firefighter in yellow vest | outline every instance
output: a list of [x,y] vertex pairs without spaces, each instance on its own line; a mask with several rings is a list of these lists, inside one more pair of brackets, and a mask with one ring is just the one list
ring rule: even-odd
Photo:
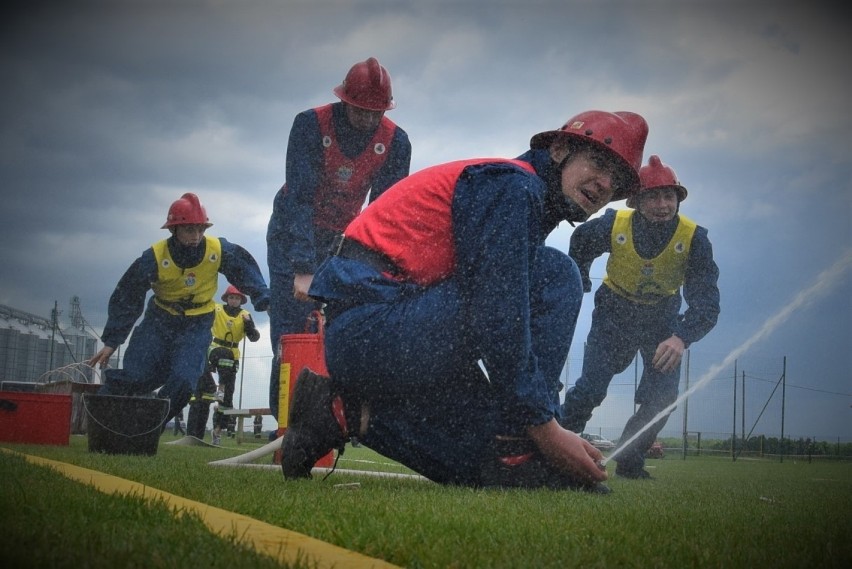
[[[221,431],[224,426],[229,436],[233,436],[235,419],[222,413],[224,409],[233,407],[233,399],[240,356],[240,343],[244,337],[255,343],[261,337],[249,312],[241,307],[249,300],[234,286],[230,284],[220,299],[225,303],[216,305],[212,332],[213,338],[208,353],[206,370],[198,382],[198,386],[190,403],[190,411],[187,427],[189,435],[203,440],[211,402],[218,400],[219,404],[213,418],[212,442],[217,445],[221,443]],[[219,382],[217,386],[212,373],[217,373]],[[222,393],[221,398],[217,398],[217,393]]]
[[[124,354],[122,369],[106,369],[100,394],[131,396],[148,395],[155,391],[157,396],[170,399],[170,411],[163,419],[163,426],[186,406],[205,368],[206,354],[212,338],[211,332],[216,304],[214,299],[220,273],[251,297],[255,310],[265,311],[269,303],[269,291],[255,259],[243,248],[222,238],[204,235],[211,224],[197,194],[185,193],[170,206],[164,228],[172,232],[170,237],[156,243],[142,253],[123,275],[109,301],[107,323],[102,334],[103,348],[87,362],[93,366],[106,367],[113,352],[133,333]],[[133,327],[144,311],[144,316],[138,326]],[[152,289],[153,293],[146,305],[146,297]]]
[[[719,312],[718,268],[714,260],[707,230],[679,213],[680,203],[687,197],[687,190],[677,179],[674,171],[654,155],[640,170],[640,191],[626,201],[629,210],[607,210],[604,215],[578,226],[571,237],[570,254],[580,269],[585,293],[591,290],[589,271],[593,260],[609,252],[605,279],[595,294],[595,306],[583,361],[582,374],[566,394],[560,422],[564,428],[581,434],[596,407],[603,401],[612,378],[626,369],[639,350],[643,363],[643,374],[634,399],[639,408],[626,424],[620,440],[627,441],[677,398],[681,358],[685,349],[705,336],[716,324]],[[651,478],[644,466],[644,457],[668,419],[665,415],[617,456],[616,475],[632,479]],[[683,299],[689,308],[680,314]]]

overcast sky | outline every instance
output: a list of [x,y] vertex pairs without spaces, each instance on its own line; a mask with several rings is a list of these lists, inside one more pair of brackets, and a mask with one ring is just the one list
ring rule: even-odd
[[[852,50],[847,19],[828,2],[461,1],[111,1],[13,2],[1,23],[0,168],[3,196],[0,211],[0,303],[47,317],[56,300],[67,316],[69,298],[80,296],[84,316],[99,331],[105,323],[107,300],[122,273],[143,250],[168,234],[160,229],[170,203],[189,190],[200,195],[215,226],[209,232],[247,247],[267,274],[265,233],[274,194],[283,182],[287,135],[296,113],[337,99],[331,93],[353,63],[374,55],[391,72],[397,108],[388,115],[410,134],[413,170],[449,160],[479,156],[517,156],[527,149],[531,134],[559,127],[568,117],[588,109],[629,110],[643,114],[651,126],[645,155],[658,154],[676,170],[690,194],[681,211],[708,229],[721,275],[722,313],[718,327],[692,349],[692,381],[752,338],[760,328],[836,262],[841,264],[816,295],[742,355],[740,370],[749,362],[766,379],[777,382],[787,357],[787,433],[852,438],[852,191],[850,87],[847,59]],[[592,296],[587,294],[572,348],[572,361],[580,356],[590,321]],[[548,242],[566,251],[572,228],[563,223]],[[255,315],[265,334],[261,343],[268,352],[266,315]],[[593,277],[603,277],[605,260],[593,266]]]

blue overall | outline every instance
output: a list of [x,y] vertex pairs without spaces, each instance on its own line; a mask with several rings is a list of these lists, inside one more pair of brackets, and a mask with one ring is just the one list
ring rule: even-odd
[[[309,314],[320,307],[317,303],[300,301],[293,297],[293,285],[295,274],[312,274],[327,256],[331,242],[337,233],[318,227],[314,222],[314,201],[323,172],[323,141],[315,109],[309,109],[298,114],[293,123],[289,137],[286,161],[286,185],[276,193],[267,231],[267,259],[269,270],[271,299],[269,311],[271,344],[274,357],[270,379],[269,404],[274,417],[278,417],[279,369],[279,347],[281,334],[304,333]],[[369,198],[371,202],[394,183],[409,174],[411,147],[406,132],[397,126],[383,167],[373,175]],[[332,108],[336,141],[347,156],[353,157],[368,151],[367,146],[373,135],[354,129],[345,118],[345,109],[341,103],[333,103]]]
[[[145,297],[158,277],[157,265],[153,250],[149,248],[125,272],[110,299],[108,321],[101,338],[106,345],[117,349],[133,331],[124,356],[122,369],[106,369],[100,394],[134,396],[148,394],[159,388],[158,397],[170,399],[170,411],[164,423],[179,413],[188,403],[197,381],[205,370],[207,353],[211,342],[214,312],[193,316],[173,315],[156,304],[152,295],[145,309]],[[269,292],[256,261],[245,249],[219,237],[222,248],[220,271],[229,281],[250,297],[256,310],[265,311],[269,301]],[[193,267],[204,254],[204,247],[191,248],[181,247],[172,236],[169,240],[169,249],[175,262],[181,267]],[[144,309],[144,315],[137,327],[132,328]]]
[[104,386],[99,390],[99,394],[132,396],[149,394],[160,387],[157,397],[170,399],[170,412],[165,422],[182,410],[189,401],[196,382],[206,366],[206,355],[212,336],[213,313],[190,317],[172,315],[150,302],[145,316],[135,329],[125,352],[122,369],[109,369],[104,372]]
[[357,418],[362,402],[369,408],[369,426],[360,442],[435,481],[449,484],[478,485],[480,468],[496,435],[524,435],[526,427],[545,423],[559,414],[560,375],[568,354],[583,292],[577,266],[567,255],[543,245],[545,222],[544,202],[545,184],[536,175],[488,165],[469,169],[456,183],[452,206],[455,271],[450,277],[428,287],[389,278],[361,261],[332,256],[316,271],[310,295],[327,302],[326,363],[333,382],[341,387],[348,416]]
[[[661,302],[664,306],[633,303],[613,292],[607,286],[600,286],[596,293],[592,324],[586,343],[581,376],[566,394],[563,425],[568,430],[582,432],[594,409],[605,399],[610,382],[615,375],[624,371],[633,360],[638,349],[644,363],[641,380],[635,395],[635,403],[640,407],[628,421],[619,440],[626,441],[677,398],[681,367],[667,373],[660,372],[650,364],[659,343],[671,336],[676,323],[681,301],[680,294]],[[618,459],[619,465],[630,464],[630,470],[642,469],[644,453],[653,443],[667,421],[667,415],[649,428],[628,448],[621,451]]]
[[[639,351],[643,362],[643,373],[634,398],[639,410],[626,422],[620,441],[628,440],[677,399],[681,367],[667,373],[655,369],[651,363],[658,345],[673,335],[678,336],[688,346],[704,337],[716,324],[719,312],[718,268],[713,259],[712,248],[705,229],[699,226],[693,236],[683,284],[683,295],[689,307],[681,316],[682,297],[679,291],[652,304],[641,304],[620,295],[604,284],[597,289],[591,327],[586,343],[581,376],[566,393],[561,422],[566,429],[581,433],[592,414],[593,410],[603,402],[612,378],[626,369]],[[610,249],[615,210],[608,210],[604,215],[578,227],[572,236],[570,253],[578,263],[586,291],[590,291],[589,269],[593,260]],[[637,213],[632,216],[634,244],[642,258],[653,258],[670,242],[679,218],[662,224],[649,222]],[[630,445],[619,452],[617,460],[620,469],[635,472],[644,468],[644,456],[666,423],[670,413],[661,418]]]

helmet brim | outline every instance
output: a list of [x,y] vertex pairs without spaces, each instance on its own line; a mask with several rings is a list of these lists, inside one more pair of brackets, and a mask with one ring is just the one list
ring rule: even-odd
[[204,225],[206,229],[210,227],[214,224],[209,222],[200,224],[198,223],[184,223],[180,222],[172,223],[166,222],[160,229],[167,229],[181,225]]
[[619,154],[607,145],[586,136],[560,130],[554,130],[540,133],[533,136],[530,141],[530,149],[546,149],[559,139],[569,139],[595,149],[604,151],[613,159],[626,183],[624,187],[617,188],[614,192],[611,202],[628,198],[639,190],[640,184],[638,172]]
[[641,189],[627,198],[626,206],[631,208],[636,209],[636,203],[640,195],[645,192],[648,191],[665,188],[674,188],[678,196],[678,203],[683,202],[687,197],[688,193],[686,188],[681,185],[660,185],[662,186],[657,186]]
[[366,110],[376,112],[380,112],[394,109],[397,106],[393,98],[387,105],[366,105],[356,101],[349,96],[346,92],[343,83],[333,89],[333,93],[342,101],[355,107]]
[[[239,304],[245,304],[248,302],[248,298],[243,294],[238,294],[241,298],[241,303]],[[221,297],[221,301],[223,302],[227,302],[227,298],[229,295],[234,293],[229,293],[225,292]]]

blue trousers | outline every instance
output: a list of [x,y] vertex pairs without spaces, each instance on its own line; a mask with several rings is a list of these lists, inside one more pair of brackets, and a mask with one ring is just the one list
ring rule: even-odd
[[[305,332],[308,319],[312,312],[320,309],[322,303],[300,301],[293,297],[293,287],[295,272],[291,264],[286,259],[276,259],[274,263],[270,260],[270,303],[268,311],[270,326],[270,338],[273,356],[270,378],[269,393],[269,407],[276,420],[278,419],[278,410],[280,375],[280,339],[282,335]],[[326,258],[335,233],[314,227],[314,234],[317,266]]]
[[99,390],[99,394],[132,396],[145,395],[159,388],[158,397],[170,399],[170,411],[164,422],[175,416],[188,404],[198,379],[205,370],[207,351],[212,339],[213,312],[199,316],[188,317],[172,315],[157,307],[149,304],[144,317],[132,333],[125,352],[122,369],[105,370],[103,387]]
[[[680,296],[676,295],[655,305],[644,305],[631,302],[603,285],[595,292],[595,307],[584,356],[582,374],[566,394],[560,423],[567,429],[579,433],[583,431],[594,410],[605,399],[609,385],[614,376],[624,371],[639,351],[643,361],[643,372],[634,402],[641,407],[628,421],[619,440],[626,441],[677,398],[680,367],[668,373],[659,372],[651,364],[658,344],[672,335],[681,302]],[[619,453],[618,464],[630,469],[641,469],[644,464],[644,455],[666,423],[667,416],[658,421],[629,446]]]
[[[505,283],[453,277],[428,288],[392,281],[356,261],[334,258],[324,267],[336,276],[322,279],[327,290],[352,286],[357,292],[346,296],[347,302],[328,302],[329,324],[326,331],[326,363],[334,382],[341,387],[348,417],[358,417],[361,404],[368,406],[370,415],[368,429],[359,442],[437,482],[477,486],[480,467],[496,435],[521,435],[525,426],[543,422],[559,413],[560,375],[568,354],[582,296],[579,272],[570,257],[554,249],[539,246],[529,268],[529,293],[520,301],[524,306],[509,306],[518,295],[501,295]],[[494,255],[488,269],[511,259]],[[534,413],[518,401],[535,406]],[[465,284],[469,282],[479,283],[475,289]],[[519,334],[518,321],[525,322]]]

